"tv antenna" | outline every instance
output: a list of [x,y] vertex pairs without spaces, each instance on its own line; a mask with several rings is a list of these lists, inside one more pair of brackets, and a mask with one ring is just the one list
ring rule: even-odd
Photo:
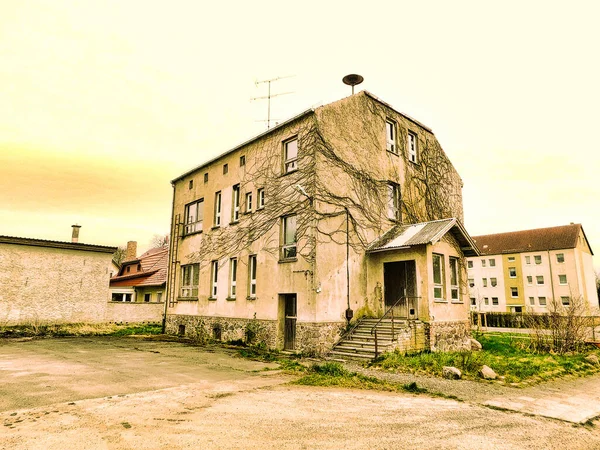
[[354,86],[360,84],[364,81],[364,79],[361,75],[355,74],[350,74],[345,76],[342,80],[344,84],[352,86],[352,95],[354,95]]
[[270,108],[271,98],[289,94],[293,93],[293,91],[271,94],[271,83],[285,78],[290,78],[295,76],[294,75],[290,75],[286,76],[282,76],[271,79],[265,80],[259,80],[255,81],[255,84],[258,88],[258,84],[267,83],[268,87],[268,96],[255,97],[250,99],[251,101],[258,100],[267,99],[268,104],[267,123],[267,129],[270,129],[271,116],[270,112]]

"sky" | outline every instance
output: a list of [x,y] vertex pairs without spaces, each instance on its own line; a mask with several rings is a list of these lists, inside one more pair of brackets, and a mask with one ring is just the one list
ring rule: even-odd
[[292,92],[272,98],[271,117],[282,121],[310,108],[349,96],[351,88],[340,82],[344,75],[357,72],[366,79],[357,89],[366,89],[431,128],[464,181],[465,226],[472,236],[581,222],[595,254],[595,269],[600,270],[599,182],[600,150],[596,134],[600,96],[600,60],[598,56],[600,3],[595,1],[376,1],[230,2],[121,0],[22,0],[0,2],[0,235],[70,241],[72,223],[81,224],[80,242],[115,246],[138,240],[138,251],[147,249],[154,234],[168,234],[172,199],[171,179],[266,130],[267,101],[250,99],[266,95],[266,84],[255,81],[286,77],[272,83],[272,93]]

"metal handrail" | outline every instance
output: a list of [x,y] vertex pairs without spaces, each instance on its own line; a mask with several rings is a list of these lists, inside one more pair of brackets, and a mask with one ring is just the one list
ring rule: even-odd
[[378,344],[377,331],[377,327],[382,321],[385,318],[391,313],[392,325],[392,340],[396,339],[395,338],[394,319],[394,314],[393,312],[395,307],[399,305],[402,300],[406,300],[410,298],[417,299],[421,297],[415,296],[402,296],[388,309],[378,321],[371,329],[370,334],[374,335],[375,345],[375,358],[379,357],[378,356]]

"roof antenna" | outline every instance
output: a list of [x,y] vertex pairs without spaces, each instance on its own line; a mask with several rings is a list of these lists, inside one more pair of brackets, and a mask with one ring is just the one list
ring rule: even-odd
[[270,108],[271,98],[279,96],[293,93],[293,91],[274,94],[271,94],[271,82],[286,78],[294,77],[296,75],[290,75],[286,76],[282,76],[271,79],[265,80],[255,81],[255,85],[257,86],[262,83],[268,83],[268,95],[259,97],[251,98],[251,101],[255,100],[266,99],[268,100],[268,117],[266,121],[267,123],[267,129],[269,129],[271,120],[270,115]]
[[364,81],[364,79],[361,75],[355,74],[350,74],[345,76],[342,80],[344,84],[352,86],[352,95],[354,95],[354,86],[360,84]]

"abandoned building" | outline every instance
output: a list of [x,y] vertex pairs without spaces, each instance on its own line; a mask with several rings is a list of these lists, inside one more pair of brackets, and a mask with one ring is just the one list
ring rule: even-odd
[[471,309],[486,312],[527,312],[542,313],[555,310],[556,306],[570,306],[573,301],[582,301],[585,305],[585,314],[596,315],[599,307],[592,257],[593,253],[581,224],[568,225],[478,236],[474,238],[481,252],[481,257],[473,257],[467,259]]
[[394,313],[396,332],[386,344],[411,349],[456,349],[467,345],[469,334],[469,303],[464,256],[478,256],[478,250],[463,226],[462,181],[430,129],[365,90],[336,102],[306,111],[172,180],[173,202],[167,301],[167,331],[184,334],[206,333],[220,340],[259,340],[274,348],[322,353],[332,349],[351,318],[353,324],[365,317],[384,317],[381,323],[372,326],[384,326]]
[[117,248],[79,243],[79,225],[73,225],[72,242],[55,241],[7,236],[0,236],[0,324],[7,325],[85,322],[105,322],[112,255]]
[[162,321],[164,311],[163,306],[166,293],[166,285],[168,258],[168,247],[152,248],[137,258],[137,241],[128,241],[124,259],[117,274],[110,279],[110,301],[108,307],[107,320],[113,322],[157,322]]

